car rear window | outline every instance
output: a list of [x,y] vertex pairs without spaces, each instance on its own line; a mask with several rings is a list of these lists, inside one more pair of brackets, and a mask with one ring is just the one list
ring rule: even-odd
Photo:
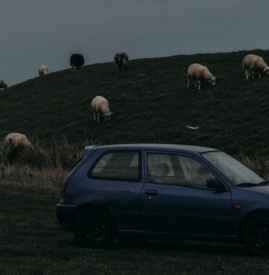
[[125,151],[123,152],[113,152],[107,153],[100,158],[90,172],[90,176],[94,178],[102,179],[123,180],[131,180],[135,181],[139,180],[140,176],[140,152],[133,152]]

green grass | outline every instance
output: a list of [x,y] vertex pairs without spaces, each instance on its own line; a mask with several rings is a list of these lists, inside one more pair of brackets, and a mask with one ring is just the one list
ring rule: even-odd
[[64,232],[59,228],[55,215],[55,207],[62,185],[62,180],[65,173],[52,171],[40,174],[29,171],[25,173],[21,172],[18,174],[10,173],[5,180],[1,180],[0,185],[0,275],[13,274],[33,275],[46,274],[66,274],[70,275],[87,274],[121,275],[132,274],[152,274],[156,275],[163,274],[167,275],[182,274],[186,275],[221,274],[234,275],[243,274],[269,274],[269,256],[257,257],[247,255],[243,248],[239,246],[215,243],[201,243],[172,241],[168,242],[154,241],[156,242],[123,241],[108,249],[101,249],[81,248],[75,245],[72,239],[72,234]]

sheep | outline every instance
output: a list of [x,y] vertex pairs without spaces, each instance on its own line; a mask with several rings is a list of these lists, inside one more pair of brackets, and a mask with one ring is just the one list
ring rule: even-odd
[[116,53],[114,57],[114,61],[119,71],[127,70],[127,66],[129,59],[128,55],[124,52],[120,52],[122,53]]
[[201,88],[201,84],[208,84],[212,86],[215,86],[216,84],[216,78],[209,70],[206,66],[196,63],[194,63],[190,65],[187,70],[187,77],[186,82],[187,88],[191,88],[189,87],[191,86],[193,81],[195,82],[195,86],[199,91]]
[[4,145],[10,145],[16,147],[33,147],[31,142],[29,140],[25,134],[13,132],[6,135],[4,139]]
[[247,80],[251,79],[255,79],[256,77],[260,78],[265,75],[269,75],[269,67],[265,61],[262,57],[254,54],[249,54],[245,56],[242,61],[242,68],[244,75],[246,79]]
[[91,102],[91,108],[92,118],[93,120],[98,122],[98,124],[101,120],[101,118],[102,116],[105,120],[109,120],[111,118],[112,112],[110,111],[109,102],[105,97],[101,96],[97,96],[93,98]]
[[85,63],[85,59],[83,55],[79,53],[75,53],[70,56],[70,65],[72,68],[73,69],[77,69],[77,70],[81,69],[84,65]]
[[48,66],[44,64],[43,64],[39,67],[38,72],[39,76],[41,77],[47,75],[49,73]]
[[8,87],[8,86],[2,79],[0,82],[0,91],[3,91],[7,89]]
[[9,164],[30,165],[34,167],[41,168],[49,164],[49,159],[45,152],[40,148],[32,144],[25,134],[13,132],[6,135],[4,139],[3,145],[2,158],[4,162]]

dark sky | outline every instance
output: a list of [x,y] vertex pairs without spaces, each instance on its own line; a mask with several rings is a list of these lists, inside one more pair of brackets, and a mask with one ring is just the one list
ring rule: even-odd
[[4,79],[10,84],[36,76],[39,65],[43,63],[48,64],[50,71],[60,70],[66,68],[71,51],[81,51],[86,55],[87,63],[110,61],[115,52],[121,50],[127,51],[131,58],[165,56],[177,54],[239,50],[239,49],[268,48],[268,18],[269,0],[259,0],[128,0],[20,0],[2,0],[0,12],[0,43],[1,47],[0,56],[0,79]]

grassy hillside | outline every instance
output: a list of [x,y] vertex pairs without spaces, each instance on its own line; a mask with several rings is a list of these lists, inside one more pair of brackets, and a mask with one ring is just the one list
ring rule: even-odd
[[[73,72],[69,70],[53,73],[42,79],[36,78],[12,87],[0,95],[0,137],[11,131],[22,131],[45,142],[65,136],[72,142],[81,142],[87,139],[100,143],[156,142],[169,143],[180,143],[206,145],[220,148],[231,153],[243,152],[249,154],[255,153],[269,156],[269,78],[250,82],[243,79],[240,65],[242,58],[247,52],[237,52],[235,53],[211,54],[135,60],[130,63],[130,68],[127,73],[119,74],[112,63],[91,65],[78,72]],[[184,69],[192,62],[205,63],[220,80],[216,88],[212,90],[204,90],[199,93],[185,88],[184,77]],[[114,113],[113,120],[99,125],[89,120],[88,109],[91,98],[96,95],[105,95],[111,102],[111,108]],[[197,132],[185,128],[186,124],[197,125],[201,128]],[[269,52],[255,51],[269,60]]]

